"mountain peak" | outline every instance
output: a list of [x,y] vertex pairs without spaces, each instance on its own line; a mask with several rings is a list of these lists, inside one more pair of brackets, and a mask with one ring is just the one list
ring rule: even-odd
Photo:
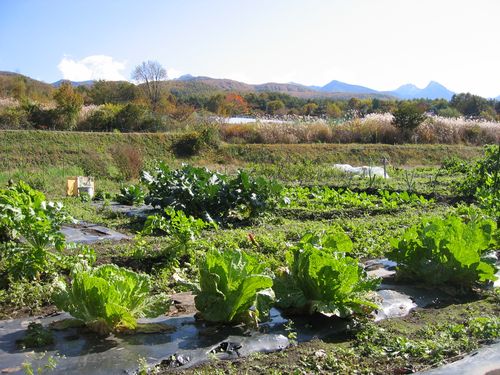
[[426,88],[436,87],[445,88],[445,86],[444,86],[438,82],[436,81],[430,81],[428,85],[427,84]]
[[426,87],[422,89],[419,88],[413,84],[406,84],[401,86],[397,89],[390,92],[392,94],[402,99],[416,99],[420,98],[433,99],[445,99],[450,100],[454,93],[441,84],[435,81],[430,81]]
[[320,91],[327,92],[347,93],[368,94],[373,94],[378,93],[378,91],[362,86],[349,84],[337,80],[333,80],[319,89]]
[[179,77],[175,79],[179,81],[184,81],[191,80],[195,78],[193,75],[189,74],[185,74],[183,75],[182,75]]
[[68,83],[72,86],[74,87],[85,86],[89,87],[93,85],[95,82],[94,80],[80,81],[73,81],[65,79],[61,79],[51,84],[53,87],[58,88],[64,83]]

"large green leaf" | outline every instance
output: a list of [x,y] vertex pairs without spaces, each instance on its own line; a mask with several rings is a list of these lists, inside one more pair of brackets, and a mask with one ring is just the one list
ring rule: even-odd
[[200,289],[195,298],[196,307],[204,318],[209,321],[229,323],[247,321],[251,320],[251,308],[255,309],[257,318],[261,316],[266,317],[273,294],[271,292],[259,294],[272,286],[272,278],[261,273],[265,266],[248,254],[236,250],[220,251],[211,250],[207,253],[205,257],[200,263]]
[[379,281],[368,279],[356,260],[344,254],[352,249],[352,242],[340,229],[336,228],[326,232],[313,232],[305,234],[299,242],[287,256],[289,270],[284,270],[278,274],[274,282],[274,289],[276,294],[278,306],[298,312],[312,313],[316,311],[345,317],[355,313],[365,313],[378,307],[366,298],[367,293],[375,289]]
[[74,272],[72,283],[69,288],[63,280],[58,282],[59,287],[53,298],[57,307],[68,312],[74,317],[83,321],[91,327],[98,327],[101,334],[125,328],[130,329],[136,328],[136,319],[140,317],[155,317],[168,310],[168,300],[163,296],[150,297],[150,282],[149,277],[114,265],[104,265],[90,270],[78,270]]
[[476,282],[483,282],[495,280],[495,267],[482,259],[486,252],[496,244],[495,235],[497,228],[494,221],[483,219],[472,220],[465,224],[458,216],[451,215],[445,218],[436,217],[423,219],[421,223],[408,229],[399,240],[391,240],[393,249],[387,256],[398,263],[398,271],[397,276],[400,278],[424,283],[428,285],[450,285],[469,288]]

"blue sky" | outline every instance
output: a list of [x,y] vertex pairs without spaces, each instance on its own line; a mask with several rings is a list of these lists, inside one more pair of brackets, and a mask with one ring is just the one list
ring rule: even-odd
[[156,60],[166,67],[172,79],[180,74],[206,75],[217,78],[231,78],[251,83],[274,82],[296,82],[313,85],[323,85],[334,79],[382,90],[393,89],[404,83],[414,83],[421,87],[433,79],[458,92],[468,91],[485,96],[500,96],[500,49],[498,45],[500,38],[500,0],[255,0],[249,1],[203,0],[99,0],[36,0],[0,0],[0,70],[16,71],[48,83],[63,78],[75,80],[96,79],[129,79],[133,67],[145,60]]

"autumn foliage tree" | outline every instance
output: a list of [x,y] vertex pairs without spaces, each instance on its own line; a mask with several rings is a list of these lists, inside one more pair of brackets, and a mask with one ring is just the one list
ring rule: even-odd
[[248,113],[249,109],[248,103],[246,101],[241,95],[234,93],[230,93],[226,95],[223,105],[226,109],[226,113],[229,115],[244,114]]
[[77,123],[78,117],[83,104],[83,97],[73,89],[72,85],[68,82],[64,82],[56,91],[54,94],[54,99],[57,104],[57,106],[54,112],[53,127],[59,130],[69,130],[74,129]]

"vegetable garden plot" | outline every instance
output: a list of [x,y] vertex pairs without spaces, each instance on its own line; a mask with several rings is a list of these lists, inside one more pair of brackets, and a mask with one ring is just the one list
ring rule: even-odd
[[[132,373],[137,368],[139,359],[145,358],[149,365],[161,364],[167,367],[190,367],[204,362],[215,356],[220,359],[232,359],[246,356],[252,353],[277,351],[282,350],[289,345],[289,318],[282,315],[279,310],[272,308],[269,321],[260,324],[258,329],[249,332],[245,326],[225,326],[209,324],[195,319],[193,314],[174,317],[160,317],[153,319],[139,319],[139,323],[157,323],[173,328],[172,332],[126,335],[114,335],[102,338],[90,332],[80,331],[76,328],[54,331],[55,343],[42,349],[47,351],[47,356],[58,354],[66,357],[60,360],[53,374],[117,374],[125,371]],[[377,292],[380,308],[374,319],[379,320],[407,314],[411,308],[428,306],[436,301],[445,299],[446,295],[411,287],[383,283]],[[349,327],[349,320],[328,317],[321,314],[315,314],[311,316],[293,316],[293,330],[297,333],[297,342],[305,342],[314,338],[329,339],[342,336]],[[27,351],[19,350],[16,346],[16,341],[22,338],[30,320],[19,319],[0,322],[0,371],[5,368],[18,369],[17,373],[21,373],[21,364],[27,360]],[[384,269],[390,276],[393,263],[382,260],[375,260],[368,263],[372,269]],[[53,322],[71,318],[67,313],[39,320],[45,327]],[[33,361],[34,366],[41,361]]]
[[[211,324],[198,321],[191,315],[164,317],[143,321],[160,323],[168,332],[123,336],[123,322],[132,323],[127,314],[134,311],[133,318],[163,314],[168,307],[153,314],[134,314],[136,310],[113,298],[127,293],[111,293],[99,305],[106,314],[86,314],[92,318],[110,317],[111,327],[105,331],[111,335],[105,338],[72,329],[56,333],[56,342],[47,348],[49,357],[57,352],[67,357],[58,360],[61,373],[78,372],[81,357],[96,368],[110,359],[106,374],[137,370],[139,360],[143,364],[162,363],[162,368],[193,366],[211,358],[232,359],[257,351],[283,350],[289,339],[303,342],[315,337],[321,339],[292,349],[283,354],[248,358],[238,364],[206,364],[219,368],[266,362],[266,358],[291,358],[292,366],[308,368],[294,352],[312,347],[326,346],[328,358],[336,355],[338,341],[357,349],[352,355],[359,363],[370,350],[377,356],[377,350],[390,348],[379,357],[400,360],[422,368],[421,354],[433,345],[420,339],[435,341],[430,332],[418,332],[412,337],[413,327],[427,320],[432,323],[443,307],[445,319],[449,309],[465,310],[476,303],[494,316],[498,313],[494,293],[486,290],[494,281],[498,270],[491,255],[498,249],[496,226],[472,205],[454,208],[414,194],[376,190],[361,192],[321,187],[287,188],[266,199],[267,185],[258,183],[240,173],[238,180],[198,169],[186,168],[181,171],[167,171],[151,178],[158,195],[177,205],[177,210],[167,203],[161,215],[150,216],[135,242],[124,242],[115,247],[122,257],[142,262],[156,252],[171,255],[162,257],[157,269],[146,269],[152,282],[149,291],[154,296],[180,288],[189,288],[196,293],[198,315]],[[48,245],[42,249],[47,261],[28,274],[33,279],[82,284],[83,288],[75,288],[70,301],[85,301],[86,306],[98,306],[88,296],[95,295],[96,278],[107,279],[99,284],[103,291],[122,288],[115,278],[103,278],[95,264],[96,256],[83,246],[77,256],[54,253],[48,246],[60,239],[58,216],[49,216],[52,205],[40,205],[35,212],[52,223]],[[25,231],[21,236],[9,231],[11,242],[5,253],[20,265],[26,264],[16,251],[20,247],[27,255],[32,248],[18,238],[46,232],[34,231],[16,216],[12,215],[21,225],[6,227]],[[195,218],[185,214],[185,207],[206,206],[228,196],[234,186],[238,193],[224,212],[215,214],[217,225],[196,209]],[[337,211],[342,218],[327,222],[285,219],[282,210],[328,215]],[[456,335],[485,338],[475,331],[486,325],[468,325],[453,316],[457,327],[449,330],[450,342],[462,342]],[[99,222],[120,216],[119,222],[110,221],[109,225],[122,225],[126,215],[110,215],[103,210],[90,214],[81,210],[87,221]],[[424,290],[426,284],[452,292],[475,294],[473,298],[488,298],[487,303]],[[13,364],[13,370],[26,360],[25,352],[11,347],[12,340],[4,340],[5,347],[14,358],[23,358]],[[53,295],[43,301],[80,317],[88,308],[68,308],[58,303]],[[357,318],[371,315],[376,321],[405,315],[415,307],[421,308],[407,318],[373,324]],[[429,354],[430,360],[450,358],[457,353],[445,351],[449,344],[443,341],[437,355]],[[374,261],[361,268],[358,257],[386,256],[398,262]],[[479,340],[460,346],[461,355],[486,342]],[[106,255],[116,249],[112,244],[98,244],[95,251]],[[355,329],[346,337],[347,326],[359,322],[364,335],[358,337]],[[86,285],[75,270],[85,263],[85,279],[94,280]],[[498,338],[498,320],[488,327]],[[16,327],[19,339],[27,330],[25,325]],[[13,283],[12,296],[19,296],[19,284]],[[397,212],[394,218],[387,215],[376,217],[379,212]],[[145,271],[140,265],[125,263],[135,270]],[[355,210],[362,214],[362,218],[351,220]],[[100,229],[87,228],[91,235],[98,235]],[[394,329],[390,334],[377,334],[385,328]],[[379,361],[369,370],[380,371]],[[367,276],[382,277],[381,284]],[[193,187],[204,194],[189,194]],[[15,283],[18,272],[8,274]],[[180,183],[167,184],[172,176]],[[292,199],[287,205],[280,202],[287,197]],[[197,183],[209,177],[207,185]],[[218,193],[210,196],[208,187]],[[92,324],[95,319],[81,319]],[[272,308],[273,304],[287,313]],[[356,319],[344,320],[333,316]],[[405,326],[408,332],[397,329]],[[459,331],[464,324],[466,332]]]

